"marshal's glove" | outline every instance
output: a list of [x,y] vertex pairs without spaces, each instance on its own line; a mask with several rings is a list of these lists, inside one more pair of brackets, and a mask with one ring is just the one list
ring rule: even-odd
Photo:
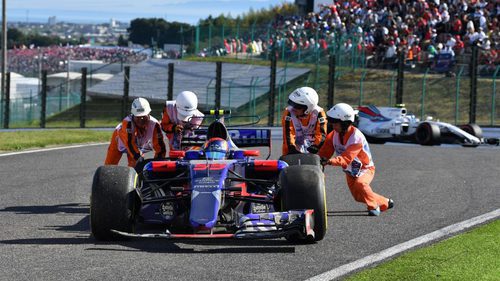
[[316,154],[318,153],[319,149],[316,145],[312,145],[308,147],[307,150],[309,153]]
[[324,166],[328,165],[332,165],[333,163],[333,158],[329,159],[325,158],[321,158],[320,163],[322,163],[320,164]]
[[182,133],[184,129],[183,125],[176,125],[174,129],[174,132],[178,134]]
[[300,154],[301,152],[297,150],[295,146],[289,146],[289,149],[288,154]]
[[142,156],[137,159],[137,160],[134,168],[138,174],[142,173],[143,170],[146,163],[145,162],[144,156],[143,158]]

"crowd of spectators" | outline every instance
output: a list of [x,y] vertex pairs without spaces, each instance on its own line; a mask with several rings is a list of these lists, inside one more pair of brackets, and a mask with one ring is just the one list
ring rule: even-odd
[[413,66],[417,63],[431,65],[436,57],[441,54],[448,54],[452,57],[469,53],[473,45],[480,46],[480,63],[494,67],[499,64],[500,34],[499,24],[500,12],[500,2],[483,0],[334,0],[331,5],[321,6],[319,12],[302,16],[284,17],[277,15],[272,27],[273,32],[271,36],[264,31],[254,39],[227,38],[222,45],[215,49],[214,55],[222,55],[240,52],[253,53],[265,52],[273,44],[289,56],[299,52],[305,53],[318,50],[326,53],[332,51],[350,54],[362,54],[369,64],[376,66],[388,66],[396,61],[399,53],[404,52],[406,63]]
[[134,64],[147,59],[147,54],[126,48],[107,48],[85,47],[62,47],[58,46],[46,47],[40,47],[40,48],[20,46],[12,49],[8,51],[9,70],[18,73],[29,76],[37,75],[40,70],[47,70],[48,74],[67,71],[69,60],[96,60],[101,61],[105,64],[118,63]]

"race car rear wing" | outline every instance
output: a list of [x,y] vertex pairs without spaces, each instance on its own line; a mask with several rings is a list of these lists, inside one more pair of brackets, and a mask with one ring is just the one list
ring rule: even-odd
[[[259,129],[237,128],[231,128],[227,130],[229,137],[229,141],[237,147],[239,148],[252,147],[268,147],[269,152],[267,158],[269,158],[271,150],[271,129]],[[208,130],[206,129],[196,129],[191,136],[184,136],[181,141],[181,147],[197,146],[201,146],[205,143]]]

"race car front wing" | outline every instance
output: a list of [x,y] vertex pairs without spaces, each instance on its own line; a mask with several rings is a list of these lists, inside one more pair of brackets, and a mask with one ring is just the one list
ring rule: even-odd
[[309,209],[305,210],[293,210],[286,212],[252,213],[240,216],[236,226],[237,230],[233,233],[205,233],[183,234],[171,233],[168,229],[163,233],[148,233],[144,234],[134,233],[129,233],[116,230],[111,231],[126,237],[139,238],[163,238],[170,239],[193,238],[227,238],[250,239],[268,239],[285,237],[291,235],[297,235],[302,238],[306,238],[309,240],[314,240],[315,234],[313,229],[314,225],[314,210]]

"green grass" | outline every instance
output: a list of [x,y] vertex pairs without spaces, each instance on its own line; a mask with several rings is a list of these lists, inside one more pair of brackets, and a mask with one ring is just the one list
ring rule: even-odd
[[49,146],[76,144],[86,143],[105,142],[110,140],[112,132],[108,131],[76,130],[44,130],[42,131],[24,131],[0,132],[0,151],[16,151],[34,148],[41,148]]
[[448,239],[431,246],[416,250],[403,255],[391,261],[382,264],[374,268],[363,271],[352,276],[346,279],[351,281],[366,280],[500,280],[500,219],[493,222],[457,236]]

